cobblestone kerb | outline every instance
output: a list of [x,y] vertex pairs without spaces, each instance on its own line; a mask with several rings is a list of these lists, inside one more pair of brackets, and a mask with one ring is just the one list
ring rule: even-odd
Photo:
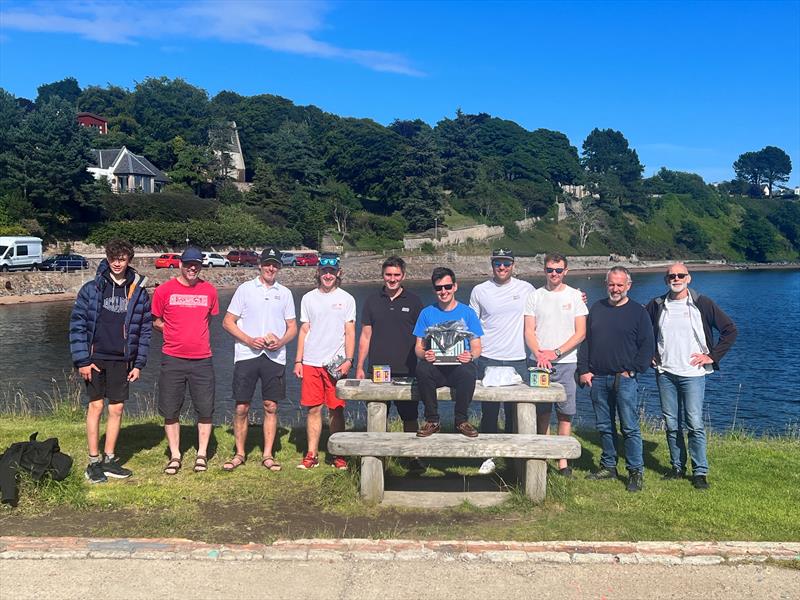
[[534,542],[436,541],[350,539],[315,539],[279,540],[271,544],[212,544],[182,539],[90,538],[58,537],[0,537],[0,559],[112,558],[252,561],[257,560],[324,560],[328,561],[359,560],[393,561],[430,560],[555,563],[689,564],[697,565],[764,561],[768,559],[800,561],[800,543],[788,542],[593,542],[571,541]]

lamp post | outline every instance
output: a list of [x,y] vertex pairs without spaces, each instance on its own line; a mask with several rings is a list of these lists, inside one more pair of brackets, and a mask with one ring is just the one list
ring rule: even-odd
[[434,234],[434,238],[437,242],[438,240],[438,217],[435,217],[434,220],[434,230],[435,230]]
[[185,238],[186,246],[184,247],[188,248],[189,246],[189,231],[187,226],[186,231],[186,240]]

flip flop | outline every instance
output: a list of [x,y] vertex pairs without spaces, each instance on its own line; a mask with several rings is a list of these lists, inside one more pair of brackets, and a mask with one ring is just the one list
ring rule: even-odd
[[204,472],[208,470],[207,457],[203,455],[198,455],[197,454],[193,469],[194,473]]
[[279,472],[282,468],[281,464],[276,461],[273,456],[267,456],[262,461],[262,466],[269,470],[273,472]]
[[223,464],[222,469],[227,472],[230,472],[243,465],[246,461],[245,456],[237,453],[233,458],[227,461]]
[[166,466],[163,470],[164,474],[171,476],[173,476],[177,474],[181,468],[182,464],[181,459],[177,458],[171,458]]

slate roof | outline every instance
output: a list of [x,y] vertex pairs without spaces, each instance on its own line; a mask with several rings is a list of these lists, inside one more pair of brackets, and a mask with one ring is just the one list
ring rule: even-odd
[[165,183],[169,181],[168,177],[143,156],[134,154],[124,147],[117,149],[112,149],[92,150],[93,155],[96,166],[103,169],[109,169],[116,163],[113,173],[117,175],[141,175],[154,177],[156,181]]

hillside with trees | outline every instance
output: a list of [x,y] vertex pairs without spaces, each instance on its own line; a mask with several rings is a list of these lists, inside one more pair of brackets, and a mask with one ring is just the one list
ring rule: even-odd
[[[774,146],[743,152],[733,166],[737,179],[710,186],[699,175],[663,169],[647,179],[637,153],[619,130],[594,129],[577,149],[561,132],[544,129],[529,131],[515,123],[485,114],[466,114],[459,110],[432,126],[420,120],[396,120],[387,127],[368,119],[344,118],[273,95],[243,96],[228,90],[214,96],[182,79],[147,78],[130,90],[115,86],[81,88],[73,77],[40,86],[35,100],[17,98],[0,88],[0,234],[29,233],[52,239],[85,239],[100,243],[113,236],[124,236],[141,245],[179,248],[187,237],[201,246],[224,245],[261,248],[266,243],[317,248],[326,234],[349,249],[380,250],[402,247],[403,234],[431,232],[437,226],[481,223],[505,226],[505,243],[526,254],[552,249],[574,254],[635,253],[641,257],[691,257],[759,260],[795,260],[800,252],[800,209],[796,198],[783,187],[792,170],[786,152]],[[124,147],[143,156],[168,175],[170,182],[163,193],[112,193],[108,183],[86,171],[94,150]],[[225,142],[229,123],[235,120],[247,166],[244,186],[231,180]],[[107,135],[77,124],[77,112],[94,113],[108,121]],[[528,217],[540,217],[534,229],[521,233],[513,222]]]

